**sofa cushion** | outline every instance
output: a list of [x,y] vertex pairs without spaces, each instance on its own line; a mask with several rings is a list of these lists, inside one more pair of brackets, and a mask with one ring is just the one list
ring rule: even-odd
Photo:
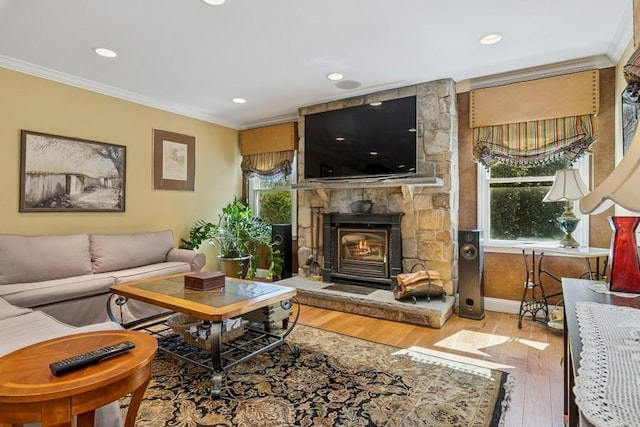
[[106,322],[81,328],[76,328],[63,323],[48,315],[39,311],[33,311],[16,318],[6,319],[2,321],[2,327],[0,330],[0,356],[38,342],[67,335],[85,332],[104,330],[117,330],[122,329],[117,323],[111,322]]
[[173,234],[171,229],[159,232],[133,234],[109,235],[91,234],[90,239],[90,249],[93,272],[97,273],[114,271],[162,262],[166,260],[167,254],[174,246]]
[[73,276],[91,274],[91,260],[89,250],[89,236],[84,234],[58,236],[52,235],[36,236],[0,235],[0,285],[15,283],[34,282],[56,279]]
[[126,283],[141,280],[149,279],[158,277],[184,273],[190,273],[191,269],[189,263],[177,262],[165,262],[163,263],[153,264],[125,270],[117,271],[111,273],[115,279],[116,284]]
[[0,299],[0,320],[6,319],[28,313],[32,311],[31,309],[22,307],[18,307],[13,305],[1,298]]
[[0,296],[10,303],[16,305],[27,307],[36,307],[62,301],[88,297],[89,296],[108,293],[115,280],[110,274],[98,274],[92,275],[78,276],[34,283],[18,283],[0,286]]

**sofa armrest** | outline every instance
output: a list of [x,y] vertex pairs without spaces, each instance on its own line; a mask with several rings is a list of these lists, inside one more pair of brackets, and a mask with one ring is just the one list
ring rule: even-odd
[[190,264],[191,272],[196,272],[200,271],[206,263],[206,255],[200,252],[197,252],[189,249],[185,249],[173,248],[168,252],[166,261],[171,262],[184,262]]

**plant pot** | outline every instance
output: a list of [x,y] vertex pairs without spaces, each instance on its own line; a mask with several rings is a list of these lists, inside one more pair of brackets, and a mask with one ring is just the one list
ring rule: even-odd
[[251,255],[246,255],[246,256],[234,258],[225,258],[218,255],[219,264],[219,268],[226,276],[231,277],[246,278],[247,273],[250,265]]
[[270,260],[269,258],[271,254],[271,250],[269,246],[265,244],[256,244],[255,247],[255,252],[253,249],[251,252],[256,254],[257,258],[257,263],[256,267],[259,269],[263,269],[268,270],[270,267]]

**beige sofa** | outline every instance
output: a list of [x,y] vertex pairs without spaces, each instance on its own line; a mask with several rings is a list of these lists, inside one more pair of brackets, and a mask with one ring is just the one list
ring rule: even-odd
[[[170,230],[157,232],[119,235],[101,234],[48,235],[38,236],[0,235],[0,297],[16,306],[25,307],[44,312],[69,325],[82,326],[108,321],[106,306],[109,296],[109,287],[115,284],[174,274],[200,271],[206,262],[205,254],[189,250],[175,248],[173,234]],[[121,321],[125,323],[158,313],[161,309],[140,302],[129,301],[121,311],[119,307],[114,311],[121,315]]]

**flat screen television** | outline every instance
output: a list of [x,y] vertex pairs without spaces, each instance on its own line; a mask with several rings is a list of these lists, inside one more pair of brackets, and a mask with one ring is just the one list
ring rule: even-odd
[[417,119],[416,96],[306,115],[304,119],[304,160],[305,180],[322,180],[364,177],[406,176],[417,174]]

